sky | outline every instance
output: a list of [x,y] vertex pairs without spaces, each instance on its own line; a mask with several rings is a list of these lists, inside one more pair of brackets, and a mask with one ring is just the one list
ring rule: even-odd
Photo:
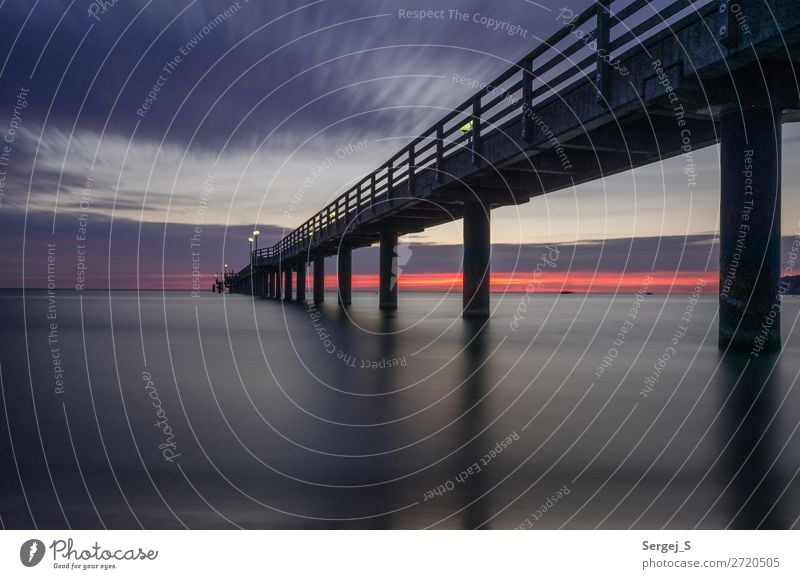
[[[86,288],[189,288],[199,267],[204,285],[226,265],[238,269],[247,263],[247,236],[258,227],[261,245],[272,244],[474,92],[454,77],[488,82],[558,29],[561,2],[520,0],[432,2],[384,0],[248,1],[34,0],[0,3],[0,80],[0,128],[6,148],[0,155],[0,236],[6,287],[44,287],[50,274],[60,288],[72,288],[82,280]],[[523,291],[542,252],[556,244],[563,258],[544,274],[550,291],[636,291],[644,273],[654,273],[665,292],[691,288],[699,275],[716,278],[720,164],[716,146],[696,151],[697,187],[687,189],[682,159],[674,159],[537,198],[523,205],[497,209],[492,214],[493,288]],[[403,289],[441,289],[459,285],[461,222],[455,222],[402,238],[406,257],[399,285]],[[800,231],[800,166],[784,162],[782,231],[785,245]],[[355,288],[374,289],[378,253],[372,247],[355,253]],[[800,150],[800,128],[784,125],[784,159]],[[445,17],[420,19],[407,16],[418,8],[444,10]],[[494,31],[481,23],[483,16],[508,25]],[[566,2],[576,12],[589,2]]]

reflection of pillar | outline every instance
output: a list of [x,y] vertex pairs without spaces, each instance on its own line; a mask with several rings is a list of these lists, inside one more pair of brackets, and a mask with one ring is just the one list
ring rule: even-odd
[[[491,390],[490,380],[494,371],[490,353],[490,325],[483,320],[468,320],[462,324],[464,348],[458,358],[462,365],[463,380],[459,393],[460,400],[458,408],[460,418],[455,426],[457,438],[466,443],[457,456],[463,457],[458,461],[468,464],[484,454],[498,439],[489,435],[491,423],[487,418],[486,404],[480,404]],[[491,517],[490,507],[485,500],[481,500],[492,487],[491,479],[500,480],[498,476],[492,474],[494,469],[488,469],[479,476],[469,477],[464,484],[458,485],[461,496],[460,504],[465,506],[461,513],[463,529],[489,528]]]
[[491,249],[490,226],[490,209],[489,205],[478,200],[464,202],[463,231],[463,318],[488,318],[490,314],[490,259]]
[[292,300],[292,273],[291,264],[287,262],[284,266],[284,300]]
[[314,256],[314,267],[313,290],[313,298],[316,305],[324,302],[324,282],[325,268],[324,255],[320,253]]
[[[721,359],[719,377],[715,381],[713,391],[717,391],[721,408],[719,416],[719,464],[721,472],[708,472],[716,479],[730,481],[714,502],[718,509],[708,508],[706,515],[719,510],[720,521],[732,529],[790,529],[798,516],[798,489],[794,479],[797,470],[796,459],[800,445],[797,438],[787,434],[787,424],[793,411],[788,409],[797,407],[798,398],[792,390],[788,367],[781,368],[776,354],[768,354],[757,357],[737,352],[727,352]],[[698,526],[702,527],[705,520],[701,519]]]
[[343,306],[348,306],[351,304],[352,292],[352,249],[348,246],[342,245],[339,250],[337,262],[338,294],[338,303]]
[[380,238],[379,273],[379,308],[382,310],[397,310],[397,272],[397,249],[398,237],[396,232],[388,230],[382,232]]
[[296,302],[305,302],[306,298],[306,263],[304,257],[298,258],[296,266],[297,270],[297,283]]
[[780,276],[780,179],[781,129],[779,112],[767,107],[745,107],[723,116],[721,123],[720,289],[719,296],[719,346],[737,349],[775,351],[780,349],[780,303],[778,295]]

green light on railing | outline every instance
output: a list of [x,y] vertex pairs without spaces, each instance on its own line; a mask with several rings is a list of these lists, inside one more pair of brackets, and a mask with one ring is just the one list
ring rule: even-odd
[[460,127],[461,132],[464,133],[470,132],[473,128],[474,120],[470,118],[465,124]]

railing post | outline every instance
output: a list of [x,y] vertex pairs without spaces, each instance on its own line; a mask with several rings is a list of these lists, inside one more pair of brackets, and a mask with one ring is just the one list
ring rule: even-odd
[[413,196],[415,181],[415,145],[412,141],[412,143],[409,147],[408,158],[408,189],[409,197]]
[[522,138],[527,142],[531,142],[533,138],[533,124],[532,120],[533,102],[533,59],[527,59],[523,62],[522,71],[522,112],[523,116],[522,133]]
[[607,59],[610,59],[609,49],[610,43],[610,14],[609,7],[612,0],[598,0],[597,5],[596,28],[597,58],[595,82],[597,87],[596,94],[596,101],[604,105],[608,102],[609,98],[608,92],[610,67]]
[[443,174],[444,154],[443,150],[444,144],[444,128],[441,123],[436,126],[436,140],[435,144],[436,156],[436,183],[442,183],[443,179]]
[[727,48],[734,48],[738,45],[739,35],[739,26],[734,15],[730,9],[729,4],[729,0],[721,0],[718,7],[719,13],[725,17],[725,23],[720,26],[718,33],[720,39],[720,43]]
[[481,125],[480,121],[481,113],[481,95],[480,93],[473,99],[472,114],[472,126],[471,130],[472,134],[472,161],[473,165],[480,165]]
[[387,200],[393,198],[394,175],[393,174],[393,160],[390,160],[387,164]]

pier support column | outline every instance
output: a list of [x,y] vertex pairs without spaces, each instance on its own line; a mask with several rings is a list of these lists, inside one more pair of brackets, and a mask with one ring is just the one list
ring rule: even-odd
[[292,290],[292,272],[291,265],[288,263],[284,265],[284,293],[283,300],[291,300],[293,291]]
[[391,230],[381,232],[380,238],[379,275],[379,309],[385,311],[397,310],[398,297],[397,280],[398,273],[397,252],[398,236],[396,232]]
[[274,272],[274,282],[275,288],[274,297],[279,300],[282,298],[282,275],[281,270],[279,265],[279,269]]
[[780,279],[781,127],[780,113],[767,106],[752,107],[746,106],[723,116],[721,123],[720,287],[719,294],[719,347],[755,352],[779,350],[781,346],[779,285]]
[[480,200],[471,200],[464,203],[463,232],[463,318],[484,319],[490,317],[490,262],[491,248],[490,225],[490,205]]
[[352,297],[352,248],[343,244],[339,249],[337,264],[338,300],[339,305],[343,306],[347,306],[351,305]]
[[325,268],[324,255],[320,254],[316,254],[314,257],[313,284],[313,299],[315,304],[320,304],[324,302],[324,284]]
[[306,262],[304,258],[299,258],[296,264],[297,272],[297,282],[296,301],[303,304],[306,300]]

